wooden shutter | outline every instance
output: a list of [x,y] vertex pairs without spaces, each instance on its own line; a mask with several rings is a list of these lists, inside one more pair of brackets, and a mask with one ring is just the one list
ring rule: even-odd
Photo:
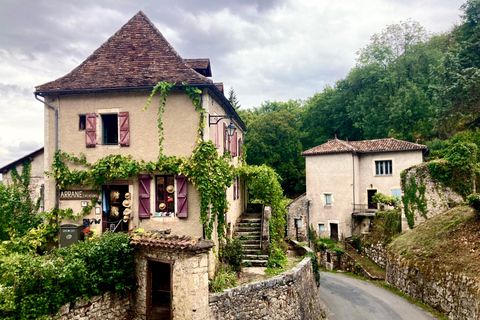
[[187,218],[188,216],[188,204],[187,197],[188,183],[188,179],[183,175],[181,175],[176,177],[176,185],[177,207],[177,217],[182,218]]
[[233,186],[233,200],[236,200],[237,190],[237,182],[236,180]]
[[240,177],[237,177],[236,183],[237,181],[237,190],[236,190],[237,192],[236,199],[239,199],[240,197]]
[[139,209],[138,214],[139,212],[139,218],[150,218],[150,183],[151,179],[150,175],[146,174],[140,174],[139,177]]
[[129,122],[129,112],[119,112],[118,116],[120,132],[120,146],[129,146],[130,144]]
[[233,136],[232,142],[232,146],[231,151],[233,157],[236,157],[237,155],[237,132],[235,132]]
[[226,132],[226,125],[227,124],[223,123],[223,144],[224,148],[223,148],[224,153],[228,150],[227,143],[228,142]]
[[86,126],[85,130],[86,136],[86,147],[96,147],[96,114],[94,113],[88,113],[90,114],[86,114]]
[[238,142],[238,154],[239,156],[243,156],[242,141],[241,137]]

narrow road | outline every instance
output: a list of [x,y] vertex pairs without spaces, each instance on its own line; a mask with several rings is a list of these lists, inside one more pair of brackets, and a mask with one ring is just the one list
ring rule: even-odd
[[329,320],[436,320],[437,318],[419,307],[389,291],[368,282],[360,280],[340,274],[321,272],[320,297],[328,308],[330,309]]

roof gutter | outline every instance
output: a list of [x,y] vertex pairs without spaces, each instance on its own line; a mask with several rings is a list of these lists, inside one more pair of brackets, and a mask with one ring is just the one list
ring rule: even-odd
[[306,156],[325,155],[335,154],[350,153],[360,154],[377,153],[396,152],[413,151],[417,151],[424,150],[423,153],[424,153],[428,152],[428,148],[419,148],[417,149],[402,149],[384,150],[380,150],[374,151],[376,150],[368,151],[348,151],[330,152],[318,153],[306,154],[302,153],[301,156]]
[[[141,91],[152,91],[153,86],[136,86],[134,87],[103,88],[87,89],[59,90],[40,90],[34,92],[36,99],[40,101],[37,97],[37,95],[43,96],[52,95],[69,95],[76,94],[99,93],[118,92]],[[234,108],[228,100],[214,84],[186,84],[191,87],[206,88],[211,89],[213,93],[226,107],[228,115],[231,115],[244,131],[247,130],[246,126],[242,120],[239,116]],[[181,89],[185,87],[184,85],[175,85],[174,88],[177,89]]]
[[[39,99],[38,96],[39,95],[36,91],[35,93],[34,91],[35,99],[46,105],[50,108],[54,110],[55,114],[55,151],[59,150],[58,149],[58,108],[55,107],[46,102],[45,98],[44,100]],[[55,183],[55,207],[58,211],[58,194],[56,186],[56,181]]]

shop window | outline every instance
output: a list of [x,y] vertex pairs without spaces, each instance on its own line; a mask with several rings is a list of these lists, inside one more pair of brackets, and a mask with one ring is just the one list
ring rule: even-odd
[[108,230],[112,232],[125,232],[129,231],[129,223],[131,218],[132,206],[132,198],[129,192],[129,185],[108,185],[102,187],[102,208],[103,213],[102,222],[103,222],[102,229],[104,231]]
[[161,175],[156,177],[156,212],[155,216],[171,217],[174,216],[175,208],[175,180],[173,175]]

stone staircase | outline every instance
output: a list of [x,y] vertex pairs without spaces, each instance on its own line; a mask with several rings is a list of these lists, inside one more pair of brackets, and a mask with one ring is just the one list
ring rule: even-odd
[[268,259],[268,255],[264,255],[262,252],[261,243],[261,214],[245,214],[240,217],[240,221],[236,225],[234,233],[234,237],[238,239],[241,243],[245,253],[245,257],[243,261],[244,266],[266,266]]

